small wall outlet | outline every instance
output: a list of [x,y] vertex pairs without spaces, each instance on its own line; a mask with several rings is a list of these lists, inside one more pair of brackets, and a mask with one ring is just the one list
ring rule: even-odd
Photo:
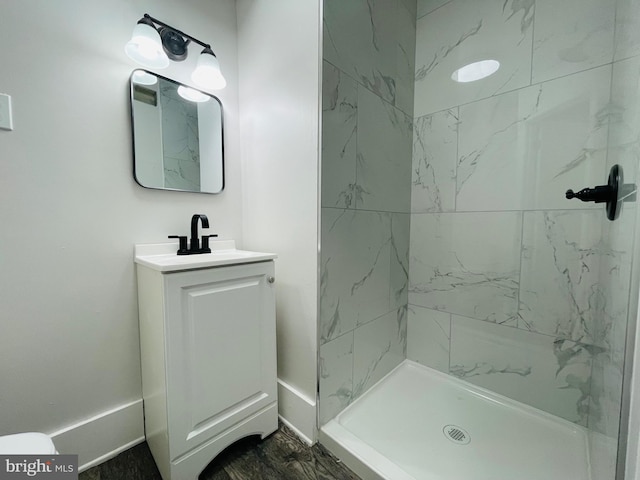
[[12,112],[11,103],[11,97],[6,94],[0,94],[0,129],[13,130]]

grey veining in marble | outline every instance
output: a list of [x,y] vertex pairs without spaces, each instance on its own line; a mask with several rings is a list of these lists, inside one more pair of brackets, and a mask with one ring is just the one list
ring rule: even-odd
[[390,262],[390,309],[397,309],[406,306],[408,302],[409,262],[410,220],[410,214],[391,214]]
[[319,317],[320,351],[320,423],[328,421],[402,360],[406,356],[411,192],[410,188],[412,156],[415,41],[417,0],[326,0],[323,5],[323,129],[320,268],[320,308]]
[[407,308],[405,304],[398,308],[359,326],[350,332],[324,343],[320,348],[320,420],[322,425],[332,418],[398,365],[406,358],[407,346]]
[[517,318],[517,297],[520,261],[521,214],[517,212],[486,212],[477,214],[467,213],[413,214],[411,227],[409,304],[467,316],[497,323],[515,325]]
[[603,350],[594,356],[591,378],[591,400],[589,411],[588,425],[590,429],[603,434],[611,438],[617,438],[619,431],[619,424],[622,401],[623,378],[624,358],[619,354],[622,352],[614,353],[607,350]]
[[451,359],[450,374],[580,424],[586,425],[590,398],[590,380],[592,353],[591,347],[567,340],[555,338],[453,315],[451,335]]
[[416,29],[416,18],[417,10],[416,0],[399,0],[397,5],[396,36],[397,40],[396,55],[396,97],[394,105],[399,109],[411,117],[413,115],[414,101],[414,93],[415,85],[414,81],[415,71]]
[[532,74],[533,84],[609,63],[613,60],[614,40],[615,0],[564,0],[560,2],[553,0],[535,0],[535,26],[533,52],[533,69]]
[[451,314],[421,307],[410,304],[408,308],[407,347],[407,358],[432,368],[449,373],[449,363],[451,332]]
[[[529,85],[531,69],[531,49],[533,34],[532,21],[534,13],[534,0],[478,0],[471,2],[450,1],[423,16],[417,21],[416,42],[416,78],[414,115],[418,117]],[[465,84],[453,82],[450,75],[457,69],[472,62],[497,58],[501,63],[501,68],[491,76],[481,81]]]
[[322,209],[320,324],[321,344],[354,329],[358,325],[366,323],[390,311],[391,214],[376,212],[331,209]]
[[408,114],[412,114],[413,104],[413,72],[415,41],[415,2],[408,0],[351,0],[347,2],[339,0],[326,0],[324,4],[323,33],[323,54],[325,59],[351,76],[369,90]]
[[199,135],[198,126],[197,104],[193,102],[187,102],[178,95],[175,85],[167,82],[161,82],[160,107],[162,111],[162,145],[164,162],[165,188],[200,191]]
[[442,212],[455,210],[456,184],[456,173],[458,138],[458,108],[418,118],[414,121],[413,140],[413,154],[411,192],[411,213]]
[[599,184],[605,176],[606,151],[610,103],[609,98],[611,66],[602,67],[469,104],[460,107],[456,209],[465,211],[596,208],[596,206],[566,201],[564,194],[569,185]]
[[357,398],[403,361],[406,357],[407,307],[402,307],[395,311],[391,312],[370,322],[354,331],[353,384],[352,401]]
[[353,332],[349,332],[344,335],[330,341],[320,346],[319,364],[319,383],[320,389],[319,408],[320,424],[323,425],[334,417],[350,404],[352,400],[353,384],[353,353],[354,337]]
[[640,39],[637,34],[640,27],[640,0],[616,0],[616,15],[615,38],[615,60],[619,60],[635,56],[640,54]]
[[[620,217],[614,222],[607,222],[603,225],[602,242],[610,251],[628,253],[620,257],[607,255],[600,264],[600,286],[608,307],[604,314],[604,321],[595,324],[605,328],[595,333],[599,338],[604,334],[604,349],[594,357],[592,376],[592,398],[589,415],[589,428],[610,438],[617,438],[620,419],[626,333],[630,313],[627,304],[631,287],[630,276],[633,229],[635,224],[637,203],[624,203]],[[608,165],[621,164],[626,182],[637,178],[640,155],[640,110],[636,107],[640,98],[640,58],[634,57],[614,64],[612,82],[612,105],[616,114],[611,120],[608,153]],[[624,0],[617,3],[625,8],[617,12],[629,18],[618,18],[618,26],[632,24],[638,20],[638,12],[628,11],[632,3],[639,7],[637,3]],[[610,284],[607,279],[612,275],[618,280]]]
[[[520,295],[519,326],[529,330],[600,346],[607,345],[613,319],[626,314],[626,302],[611,302],[609,291],[627,290],[628,269],[624,265],[630,263],[630,252],[620,245],[620,249],[613,248],[605,238],[607,226],[600,210],[576,212],[525,212],[523,234],[522,274]],[[608,262],[611,268],[605,268]]]
[[[413,118],[401,119],[410,90],[399,87],[408,51],[403,51],[398,64],[391,62],[393,27],[380,22],[384,17],[401,26],[400,1],[325,2],[325,56],[331,66],[326,72],[328,100],[345,99],[348,109],[337,111],[338,101],[324,106],[332,124],[325,127],[337,140],[325,149],[349,160],[322,177],[331,181],[323,206],[341,208],[323,213],[321,328],[321,416],[324,423],[393,366],[405,343],[407,357],[613,437],[617,436],[631,260],[625,238],[632,238],[636,205],[625,204],[622,220],[612,223],[603,219],[602,206],[565,200],[565,189],[603,184],[611,164],[622,164],[627,179],[636,179],[640,154],[640,116],[637,112],[640,73],[639,0],[475,0],[419,0],[417,4]],[[492,55],[502,63],[496,74],[466,86],[452,82],[451,72],[463,65]],[[409,175],[399,157],[404,155],[407,135],[413,143]],[[366,217],[348,216],[345,209],[371,210]],[[411,241],[407,266],[402,245],[407,232]],[[396,313],[402,311],[408,274],[408,305],[404,319]],[[405,50],[407,38],[396,37],[396,46]],[[349,143],[355,123],[356,148]],[[410,208],[405,198],[409,184]]]
[[450,2],[454,0],[418,0],[417,10],[417,14],[418,18],[419,18]]
[[321,200],[323,206],[333,207],[354,208],[359,195],[355,189],[356,181],[356,147],[357,125],[357,83],[337,68],[325,61],[323,65],[323,81],[322,90],[323,106],[322,129],[322,185]]
[[408,187],[411,177],[412,121],[407,115],[376,95],[363,88],[358,88],[358,97],[357,165],[356,169],[357,183],[361,189],[361,195],[356,201],[357,208],[380,211],[401,212],[409,212],[411,197]]

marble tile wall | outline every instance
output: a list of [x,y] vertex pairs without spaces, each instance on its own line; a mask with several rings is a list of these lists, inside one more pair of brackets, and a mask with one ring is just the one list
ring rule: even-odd
[[174,189],[196,191],[200,191],[199,138],[197,108],[197,104],[193,102],[186,102],[178,95],[175,84],[161,80],[159,97],[162,110],[162,126],[163,136],[162,140],[164,164],[164,187]]
[[[323,129],[320,349],[320,418],[325,423],[406,357],[589,427],[596,435],[617,436],[635,214],[633,203],[625,204],[622,217],[614,224],[605,219],[601,206],[564,200],[564,190],[603,184],[610,165],[621,164],[629,181],[636,179],[640,136],[638,98],[640,71],[640,41],[635,33],[640,22],[639,0],[506,0],[418,0],[416,7],[404,1],[326,1],[324,24]],[[449,77],[455,68],[489,55],[503,65],[494,76],[472,84],[454,84]],[[415,52],[415,84],[406,82],[406,61]],[[410,28],[407,15],[417,15],[416,46],[408,44]],[[412,166],[405,162],[413,136]],[[599,460],[603,472],[611,458]]]
[[[596,338],[602,339],[604,347],[592,357],[591,396],[588,424],[591,429],[590,438],[591,459],[601,471],[598,478],[614,478],[615,464],[615,452],[609,453],[616,442],[607,442],[612,438],[617,440],[620,416],[627,320],[631,314],[628,310],[628,286],[625,281],[612,284],[614,288],[608,291],[605,307],[605,331],[595,330]],[[626,182],[638,183],[638,159],[640,155],[640,98],[640,56],[614,62],[612,81],[612,110],[617,113],[611,120],[608,150],[608,165],[619,164],[623,167]],[[623,211],[618,220],[608,226],[605,242],[615,252],[629,252],[633,247],[635,223],[637,207],[635,203],[623,203]],[[636,32],[640,26],[640,3],[633,0],[622,0],[617,2],[618,8],[617,17],[624,25],[616,29],[616,38],[635,22]],[[615,256],[609,255],[603,258],[600,274],[600,282],[607,282],[614,271],[619,272],[620,278],[629,278],[632,265],[631,259],[621,263]],[[625,41],[625,49],[617,49],[627,54],[640,53],[630,42]],[[629,4],[634,4],[635,9],[629,10]]]
[[321,288],[319,330],[320,344],[320,423],[328,421],[406,358],[411,183],[416,0],[324,0],[324,37],[321,199]]
[[[409,270],[407,356],[413,360],[529,404],[614,438],[617,433],[635,218],[634,204],[627,203],[618,222],[607,222],[602,206],[565,200],[564,190],[604,184],[610,165],[620,163],[629,182],[636,181],[640,135],[638,100],[640,69],[640,38],[632,33],[640,22],[640,2],[633,0],[418,0]],[[501,67],[492,77],[466,84],[452,82],[451,73],[462,65],[487,58],[499,59]]]

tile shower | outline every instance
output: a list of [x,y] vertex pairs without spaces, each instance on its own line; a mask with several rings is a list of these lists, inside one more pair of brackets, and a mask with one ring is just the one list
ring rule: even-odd
[[[380,2],[344,2],[333,0],[324,3],[323,119],[321,217],[320,375],[320,415],[322,424],[334,416],[406,358],[410,206],[414,58],[415,46],[415,3],[408,0]],[[371,24],[376,25],[375,38],[371,38]]]
[[186,102],[178,95],[175,85],[162,82],[161,92],[159,96],[160,102],[160,107],[163,111],[162,117],[162,143],[164,163],[164,187],[182,190],[195,191],[200,191],[199,129],[198,124],[198,104],[193,102]]
[[[632,0],[486,0],[352,1],[324,0],[324,26],[320,353],[320,421],[326,423],[406,358],[581,425],[595,436],[617,437],[635,222],[634,204],[627,203],[618,222],[607,222],[602,206],[565,200],[564,191],[603,184],[611,164],[622,164],[627,182],[635,182],[638,157],[638,112],[635,108],[640,76],[640,42],[634,32],[640,20],[640,3]],[[499,58],[502,67],[492,76],[470,85],[451,81],[451,73],[462,65],[485,58]]]

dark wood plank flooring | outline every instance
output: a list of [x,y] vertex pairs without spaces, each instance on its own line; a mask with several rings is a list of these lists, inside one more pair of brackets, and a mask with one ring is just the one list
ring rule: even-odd
[[[254,436],[238,441],[220,454],[200,475],[199,480],[311,480],[359,480],[358,476],[341,463],[319,444],[310,447],[305,444],[286,426],[281,425],[278,431],[264,440]],[[146,442],[119,455],[115,458],[79,474],[79,480],[162,480],[146,443]]]

